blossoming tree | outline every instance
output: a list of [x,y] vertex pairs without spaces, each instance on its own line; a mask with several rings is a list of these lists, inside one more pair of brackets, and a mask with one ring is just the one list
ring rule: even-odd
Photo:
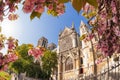
[[[0,66],[0,70],[7,70],[8,66],[9,63],[12,62],[13,62],[18,59],[18,57],[14,49],[18,46],[17,45],[18,40],[14,39],[15,38],[9,37],[8,39],[2,34],[0,34]],[[7,45],[7,50],[8,48],[7,53],[8,54],[3,53],[5,54],[4,56],[3,54],[1,51],[5,46],[6,43]],[[6,42],[5,43],[5,41],[6,41]]]
[[[120,0],[0,0],[0,21],[3,21],[5,16],[7,16],[9,20],[14,20],[18,18],[19,17],[15,14],[14,13],[18,8],[18,4],[22,2],[23,2],[23,12],[32,14],[30,16],[30,18],[31,20],[35,18],[35,17],[40,18],[40,17],[45,10],[46,9],[48,14],[50,14],[54,16],[58,16],[64,13],[65,13],[65,3],[70,2],[75,10],[79,13],[81,9],[83,9],[85,13],[85,15],[83,15],[89,19],[89,22],[88,22],[92,27],[92,32],[97,32],[99,37],[98,49],[100,49],[103,53],[106,56],[110,56],[114,53],[119,53],[120,51]],[[37,53],[34,55],[33,56],[37,57]],[[89,34],[88,37],[92,38],[91,37],[92,33],[90,36]],[[37,49],[36,49],[37,51],[39,50]],[[32,51],[34,51],[33,49]]]

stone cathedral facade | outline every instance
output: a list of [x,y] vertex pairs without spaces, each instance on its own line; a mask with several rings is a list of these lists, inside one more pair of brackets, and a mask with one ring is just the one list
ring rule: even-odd
[[[46,44],[48,44],[48,40],[44,37],[40,38],[38,42],[38,47],[39,45],[47,48],[53,51],[57,51],[56,52],[58,56],[58,65],[57,70],[56,68],[51,76],[53,79],[54,80],[79,80],[79,78],[84,76],[86,74],[94,74],[94,69],[95,71],[94,64],[95,60],[97,60],[99,58],[103,58],[103,56],[99,57],[101,54],[100,52],[95,49],[95,46],[98,41],[98,37],[96,36],[94,36],[93,40],[92,38],[92,42],[90,41],[86,41],[84,40],[80,41],[80,37],[85,34],[88,34],[89,30],[87,26],[81,21],[80,26],[80,33],[77,33],[75,29],[74,25],[73,23],[71,27],[65,27],[64,30],[59,33],[58,41],[58,45],[57,46],[53,43],[52,43],[48,45]],[[106,59],[105,61],[95,66],[97,66],[97,73],[101,71],[105,66],[107,62],[106,63]]]
[[65,29],[59,34],[58,45],[57,53],[58,55],[58,80],[63,80],[72,79],[78,76],[79,73],[79,69],[81,64],[80,59],[80,54],[81,56],[80,52],[81,44],[79,40],[79,35],[75,30],[75,29],[73,24],[71,28],[65,27]]
[[[80,35],[77,33],[74,27],[74,26],[73,24],[70,28],[66,27],[64,29],[59,35],[57,51],[58,57],[58,71],[57,80],[75,80],[79,78],[81,76],[83,76],[83,74],[92,73],[94,72],[93,67],[90,68],[92,69],[89,69],[87,68],[93,65],[93,62],[94,58],[97,58],[97,55],[93,55],[92,51],[92,47],[90,46],[93,46],[94,48],[94,46],[97,42],[97,37],[96,35],[94,39],[92,39],[93,44],[92,42],[92,45],[90,41],[87,42],[83,40],[81,42],[80,40],[80,36],[84,34],[87,34],[88,33],[88,29],[86,25],[82,22],[81,21],[80,28]],[[94,53],[96,53],[96,50],[94,50]]]

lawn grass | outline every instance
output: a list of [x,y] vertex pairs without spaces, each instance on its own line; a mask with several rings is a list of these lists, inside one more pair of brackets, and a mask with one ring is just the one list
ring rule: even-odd
[[0,80],[10,80],[11,78],[11,77],[7,72],[1,71],[0,72]]

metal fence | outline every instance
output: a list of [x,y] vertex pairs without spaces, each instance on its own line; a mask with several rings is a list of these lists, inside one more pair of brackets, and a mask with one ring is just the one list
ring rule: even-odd
[[[104,68],[104,70],[103,70],[95,76],[94,74],[87,74],[89,75],[84,74],[84,76],[80,77],[79,80],[120,80],[120,60],[118,60],[118,61],[113,64],[110,65],[109,68]],[[119,58],[120,59],[120,55]]]

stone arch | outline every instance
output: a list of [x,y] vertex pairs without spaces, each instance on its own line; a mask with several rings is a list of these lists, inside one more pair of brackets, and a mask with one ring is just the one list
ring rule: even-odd
[[72,58],[71,57],[67,57],[66,61],[65,62],[65,71],[72,70],[73,68],[73,63],[74,63]]

